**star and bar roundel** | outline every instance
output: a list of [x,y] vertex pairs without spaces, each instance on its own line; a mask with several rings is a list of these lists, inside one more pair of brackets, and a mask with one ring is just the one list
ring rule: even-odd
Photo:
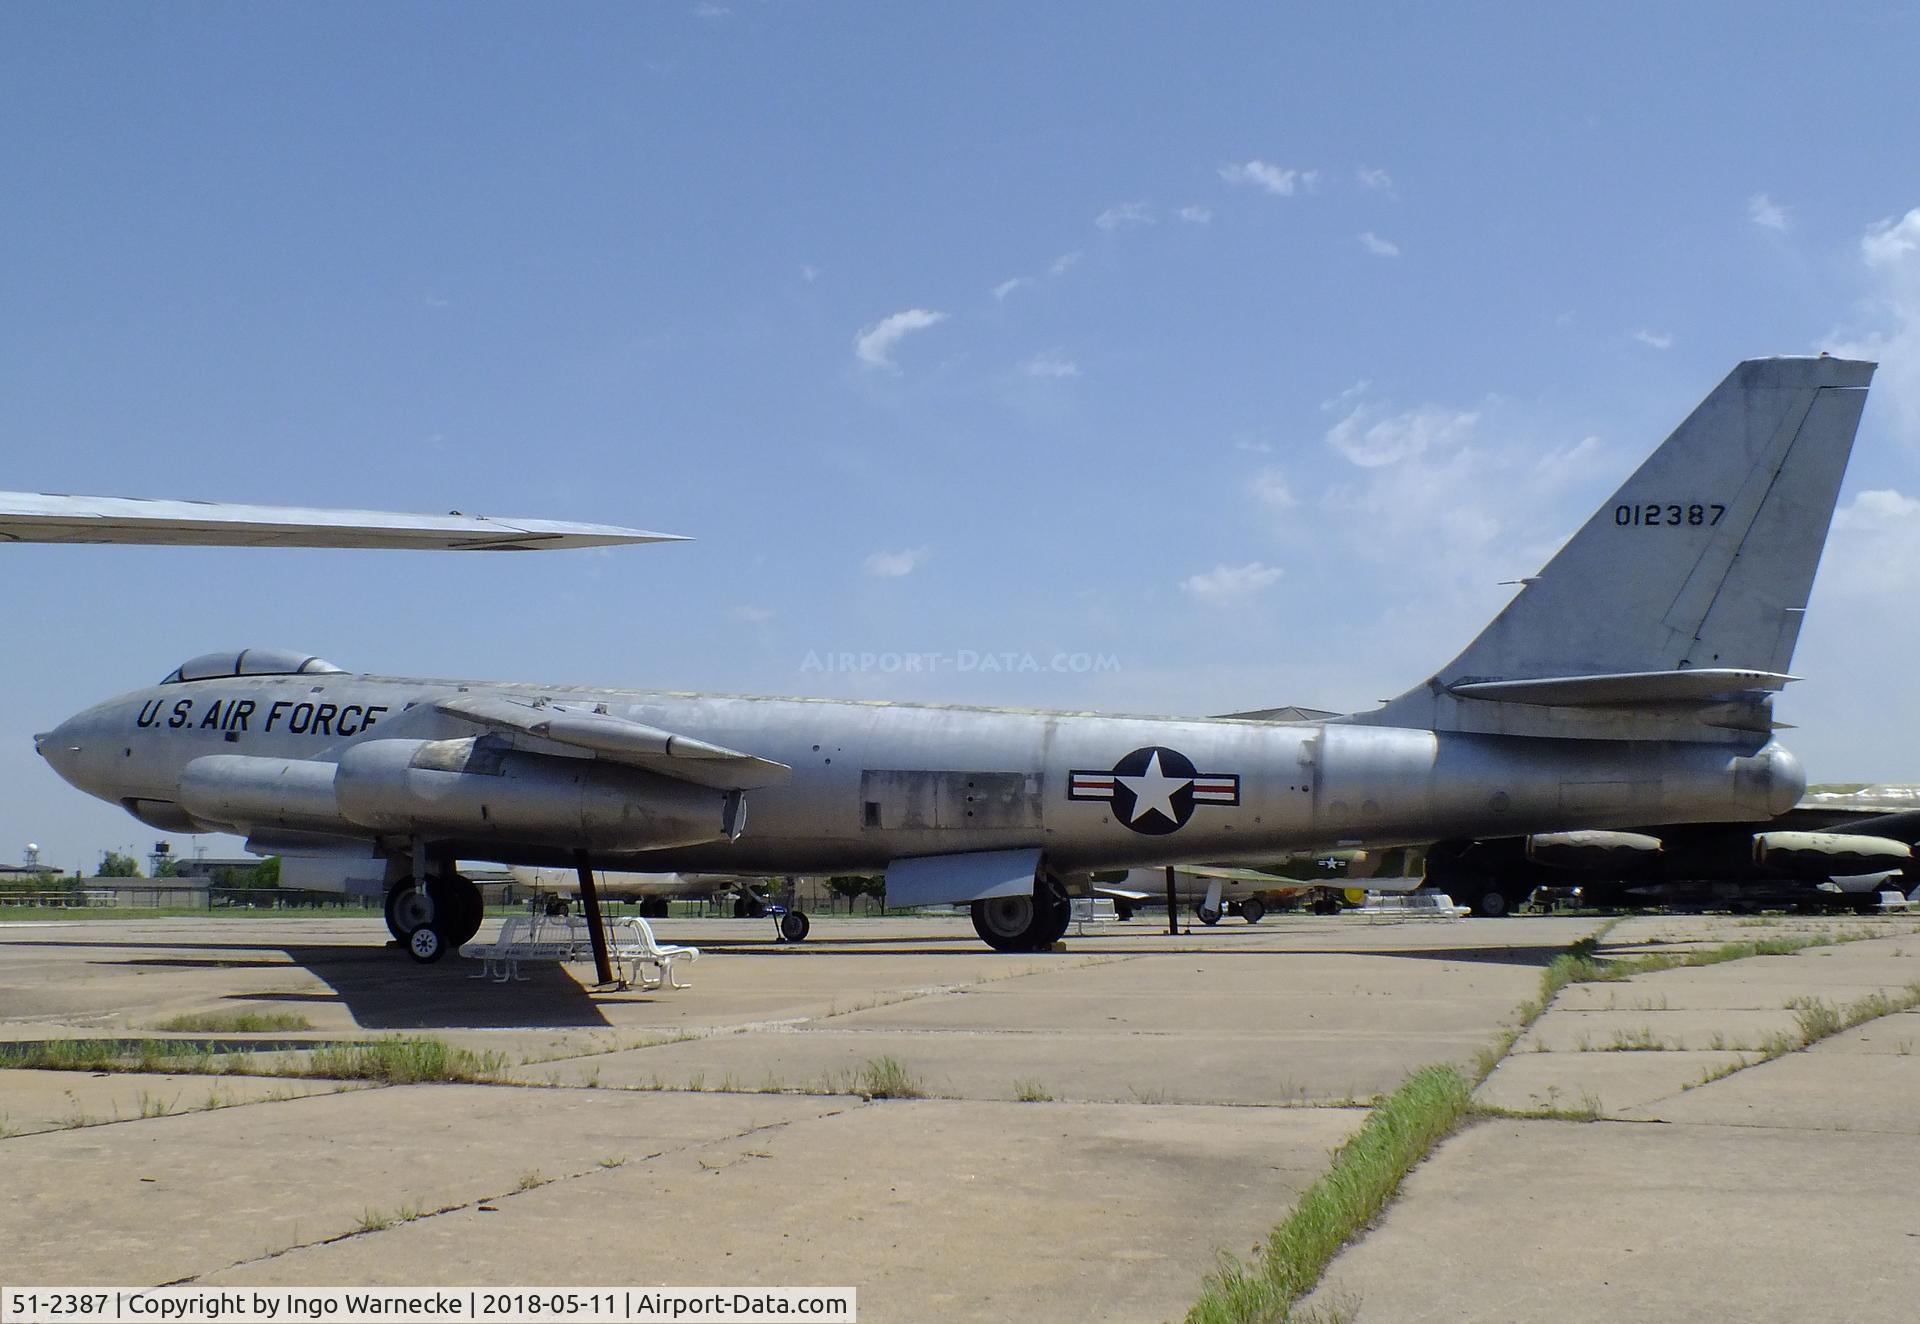
[[1110,801],[1117,821],[1134,831],[1151,835],[1167,835],[1185,825],[1199,805],[1237,806],[1240,802],[1240,777],[1236,774],[1200,773],[1192,761],[1174,749],[1156,746],[1139,748],[1122,757],[1110,771],[1074,770],[1069,773],[1068,798],[1074,801]]

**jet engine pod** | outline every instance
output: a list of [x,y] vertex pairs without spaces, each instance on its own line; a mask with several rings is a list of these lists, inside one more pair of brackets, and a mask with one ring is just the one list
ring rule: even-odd
[[1913,856],[1909,844],[1883,837],[1815,832],[1771,831],[1754,834],[1753,859],[1756,865],[1799,877],[1824,878],[1836,875],[1854,875],[1885,870],[1900,870]]
[[531,754],[513,750],[490,736],[434,741],[383,739],[358,742],[342,752],[334,785],[340,814],[351,823],[385,833],[497,839],[594,850],[648,849],[692,845],[726,839],[731,822],[729,793],[597,759]]
[[335,767],[328,762],[235,755],[208,755],[190,761],[181,772],[177,796],[178,808],[202,823],[223,825],[245,835],[264,828],[280,828],[337,831],[344,827],[334,793]]
[[1526,856],[1531,862],[1548,867],[1593,871],[1650,865],[1663,853],[1663,844],[1658,838],[1642,834],[1618,831],[1584,830],[1537,834],[1527,837]]

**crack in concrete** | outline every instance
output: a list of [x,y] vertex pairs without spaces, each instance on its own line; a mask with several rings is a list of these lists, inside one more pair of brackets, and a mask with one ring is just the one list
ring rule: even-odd
[[[452,1203],[408,1217],[397,1217],[378,1227],[358,1227],[342,1233],[300,1242],[157,1284],[160,1288],[196,1283],[209,1273],[217,1273],[281,1258],[297,1251],[327,1246],[380,1233],[486,1205],[496,1205],[543,1188],[614,1171],[635,1160],[628,1159],[612,1166],[597,1160],[592,1167],[516,1186],[513,1190]],[[823,1120],[845,1113],[847,1108],[835,1108],[806,1117],[788,1118],[747,1127],[728,1135],[668,1147],[648,1153],[636,1161],[644,1164],[675,1154],[688,1153],[722,1144],[735,1143],[757,1134],[775,1131],[802,1122]],[[871,1101],[853,1106],[871,1106]]]

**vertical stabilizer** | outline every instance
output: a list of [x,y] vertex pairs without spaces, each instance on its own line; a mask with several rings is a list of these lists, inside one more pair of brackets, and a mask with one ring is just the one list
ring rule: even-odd
[[[1753,359],[1739,364],[1462,653],[1422,686],[1353,722],[1429,728],[1544,733],[1542,717],[1557,712],[1569,728],[1621,718],[1640,706],[1668,721],[1684,718],[1684,706],[1778,689],[1790,661],[1874,368],[1873,363],[1825,357]],[[1653,674],[1687,670],[1754,673],[1751,683],[1681,685]],[[1522,687],[1502,682],[1596,678],[1606,682]]]

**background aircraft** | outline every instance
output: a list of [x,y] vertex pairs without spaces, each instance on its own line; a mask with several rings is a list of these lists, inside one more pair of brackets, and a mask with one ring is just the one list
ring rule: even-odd
[[[1257,924],[1271,910],[1308,906],[1320,913],[1332,913],[1349,904],[1360,904],[1366,892],[1411,892],[1423,886],[1420,848],[1397,847],[1379,851],[1345,848],[1295,853],[1257,866],[1174,865],[1175,902],[1191,906],[1194,917],[1210,927],[1229,915]],[[1165,869],[1136,868],[1116,880],[1094,879],[1092,891],[1115,900],[1117,916],[1124,921],[1138,908],[1165,906]]]
[[1918,882],[1913,846],[1920,841],[1920,809],[1881,814],[1858,808],[1803,804],[1776,818],[1758,822],[1653,826],[1627,831],[1577,831],[1440,843],[1428,850],[1427,882],[1484,917],[1508,914],[1538,888],[1579,886],[1582,900],[1596,905],[1812,905],[1868,912],[1879,908],[1882,891],[1909,892]]
[[136,498],[0,492],[0,542],[444,550],[546,550],[685,540],[677,536],[615,526],[543,520],[463,515],[456,511],[445,515]]

